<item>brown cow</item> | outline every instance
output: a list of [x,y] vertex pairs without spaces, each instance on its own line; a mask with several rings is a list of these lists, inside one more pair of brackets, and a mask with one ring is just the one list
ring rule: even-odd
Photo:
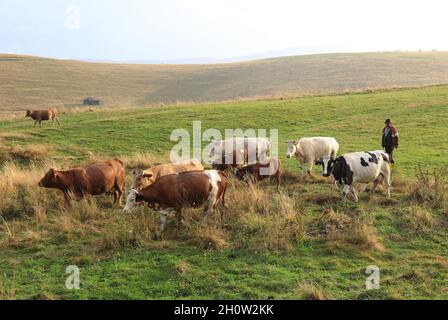
[[178,163],[174,163],[164,164],[158,165],[146,170],[142,170],[138,169],[131,171],[134,175],[134,183],[132,188],[139,191],[155,182],[155,181],[164,176],[172,174],[190,171],[198,171],[205,170],[201,163],[197,160],[188,160]]
[[51,168],[38,184],[41,187],[53,189],[57,189],[63,192],[67,204],[70,200],[70,193],[73,193],[77,200],[81,200],[86,195],[90,195],[94,196],[108,193],[114,195],[114,204],[121,204],[122,195],[125,191],[125,169],[123,163],[119,160],[112,160],[110,161],[100,162],[66,171],[58,171]]
[[227,187],[227,177],[222,173],[215,170],[207,170],[205,171],[192,171],[169,175],[161,178],[156,181],[151,185],[138,192],[133,188],[128,196],[124,212],[132,212],[138,204],[143,202],[147,203],[150,207],[159,211],[161,219],[161,233],[165,228],[168,214],[174,211],[178,219],[180,219],[183,207],[198,207],[205,204],[206,217],[212,214],[213,210],[221,200],[225,207],[225,194]]
[[238,170],[236,174],[237,178],[241,180],[246,180],[250,177],[253,177],[256,182],[265,179],[275,177],[277,184],[277,192],[279,189],[283,172],[282,164],[279,159],[271,159],[268,163],[264,164],[258,163],[244,167]]
[[55,108],[50,108],[46,110],[27,110],[26,117],[30,117],[35,121],[34,128],[39,123],[40,128],[42,128],[42,122],[45,121],[52,120],[53,126],[55,125],[55,120],[60,126],[61,124],[58,115],[58,110]]

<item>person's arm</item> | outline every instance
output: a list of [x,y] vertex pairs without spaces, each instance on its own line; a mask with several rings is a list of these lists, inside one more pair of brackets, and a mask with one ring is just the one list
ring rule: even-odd
[[382,147],[383,149],[387,146],[385,146],[385,141],[384,132],[385,132],[383,127],[382,132]]
[[393,144],[396,149],[397,148],[399,147],[399,136],[398,131],[395,127],[392,133],[393,140]]

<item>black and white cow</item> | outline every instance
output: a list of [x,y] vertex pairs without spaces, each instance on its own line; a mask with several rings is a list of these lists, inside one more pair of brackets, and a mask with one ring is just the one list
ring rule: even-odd
[[370,151],[365,152],[358,152],[346,154],[335,159],[326,155],[321,162],[323,166],[323,176],[328,177],[333,174],[337,184],[342,190],[345,200],[348,194],[352,192],[357,203],[358,201],[358,196],[353,184],[356,182],[366,184],[374,182],[373,189],[369,192],[373,193],[381,181],[379,178],[383,176],[387,192],[387,196],[390,197],[391,180],[390,173],[389,156],[382,151]]

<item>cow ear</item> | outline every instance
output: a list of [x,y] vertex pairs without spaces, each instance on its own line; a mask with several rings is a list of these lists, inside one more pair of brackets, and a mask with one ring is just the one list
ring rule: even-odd
[[144,178],[148,178],[148,179],[154,176],[153,175],[152,173],[146,173],[141,176]]

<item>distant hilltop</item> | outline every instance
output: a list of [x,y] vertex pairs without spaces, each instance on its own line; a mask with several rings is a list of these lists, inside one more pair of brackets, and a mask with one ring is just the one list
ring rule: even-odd
[[182,102],[205,102],[247,99],[273,98],[346,93],[368,90],[409,87],[415,87],[448,83],[448,52],[428,52],[342,53],[283,57],[251,61],[219,64],[168,64],[164,65],[99,63],[59,60],[9,54],[0,54],[0,110],[23,110],[32,106],[36,107],[55,106],[82,102],[87,97],[98,97],[108,106],[139,106],[164,103],[168,104]]

